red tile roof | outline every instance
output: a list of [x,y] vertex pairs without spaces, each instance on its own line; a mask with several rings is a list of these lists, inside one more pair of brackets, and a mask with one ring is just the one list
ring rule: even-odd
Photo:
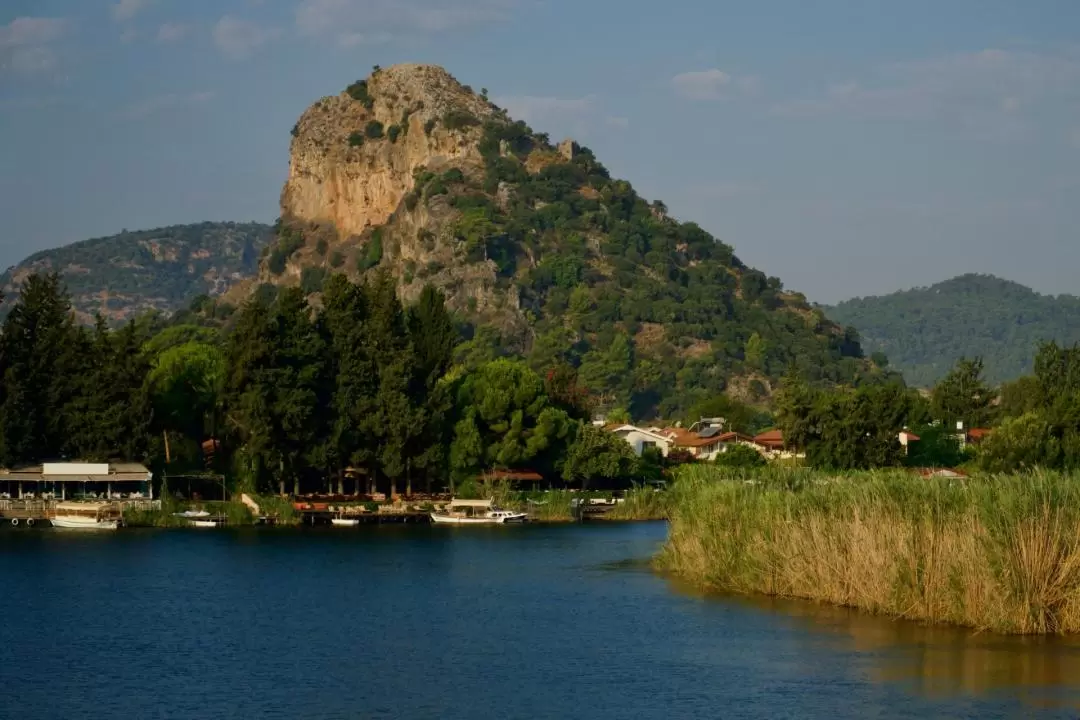
[[543,476],[534,471],[528,470],[491,470],[483,475],[494,479],[524,481],[537,482],[543,480]]
[[777,429],[773,429],[762,433],[754,437],[753,440],[756,443],[767,447],[772,446],[783,446],[784,443],[782,431]]

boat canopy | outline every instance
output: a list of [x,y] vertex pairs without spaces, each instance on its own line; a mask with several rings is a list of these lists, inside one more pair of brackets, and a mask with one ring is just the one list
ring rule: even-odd
[[450,501],[449,506],[454,507],[490,508],[493,504],[493,500],[489,499],[480,500],[474,499],[459,499],[455,498]]

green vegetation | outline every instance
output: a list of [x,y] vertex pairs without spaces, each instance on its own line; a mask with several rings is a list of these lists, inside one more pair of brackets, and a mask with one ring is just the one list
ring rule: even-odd
[[272,247],[267,262],[267,267],[273,275],[279,275],[284,272],[288,261],[297,251],[305,245],[305,238],[302,232],[287,226],[279,225],[277,242]]
[[370,120],[365,127],[364,134],[368,139],[379,139],[383,137],[384,133],[384,128],[382,123],[376,120]]
[[467,111],[459,109],[454,109],[446,113],[443,119],[443,124],[448,129],[458,131],[481,125],[481,121],[473,114]]
[[371,110],[374,106],[374,99],[369,95],[368,88],[368,84],[366,80],[358,80],[352,84],[346,89],[346,93],[355,100],[361,103],[366,109]]
[[348,143],[350,147],[359,147],[363,145],[365,139],[364,134],[358,131],[353,131],[348,137]]
[[391,143],[396,143],[398,138],[402,133],[402,128],[398,125],[395,124],[390,126],[387,130],[387,136]]
[[383,256],[382,233],[381,228],[377,228],[368,241],[364,248],[363,254],[358,257],[357,262],[357,269],[361,272],[365,272],[377,266],[381,261]]
[[[421,481],[427,489],[444,487],[448,479],[467,485],[492,469],[540,471],[547,483],[593,489],[629,487],[636,479],[656,477],[662,470],[657,457],[635,458],[626,443],[588,424],[591,402],[570,365],[553,366],[542,378],[523,361],[499,358],[470,369],[452,366],[460,337],[440,292],[425,286],[414,306],[402,307],[393,277],[375,272],[363,285],[307,267],[300,286],[256,292],[226,324],[131,322],[115,332],[100,322],[91,330],[74,324],[62,282],[57,275],[30,275],[0,334],[0,465],[11,467],[57,457],[142,460],[157,468],[203,467],[202,443],[210,437],[219,440],[210,471],[227,475],[230,490],[265,494],[341,488],[346,469],[355,469],[368,478],[370,492],[381,486],[390,494]],[[305,296],[318,287],[322,294],[319,310],[310,307]],[[241,523],[246,509],[224,507]]]
[[1019,284],[985,275],[964,275],[927,288],[920,288],[878,297],[857,298],[826,309],[828,317],[858,329],[868,350],[881,352],[915,386],[929,387],[942,378],[958,357],[981,357],[985,359],[987,378],[993,385],[1032,372],[1034,352],[1039,343],[1053,341],[1065,344],[1080,342],[1080,297],[1041,295]]
[[249,277],[257,271],[260,254],[273,240],[272,228],[264,224],[200,223],[133,232],[93,239],[35,253],[0,276],[0,289],[3,293],[0,314],[6,314],[17,299],[20,281],[29,273],[59,272],[71,295],[71,300],[80,322],[91,323],[95,313],[101,313],[113,324],[147,311],[170,313],[186,307],[198,296],[220,292],[236,282],[236,277]]
[[[793,367],[815,387],[841,383],[878,384],[896,377],[863,358],[856,333],[841,331],[797,294],[785,292],[780,281],[743,265],[728,247],[694,224],[672,220],[661,203],[647,203],[627,182],[613,179],[588,148],[578,147],[569,161],[523,123],[495,119],[483,123],[479,146],[485,165],[483,179],[475,179],[455,167],[440,174],[417,172],[414,196],[405,197],[406,209],[444,193],[455,212],[446,227],[468,263],[492,262],[497,269],[499,289],[514,290],[533,339],[482,327],[466,328],[465,362],[483,362],[502,355],[524,356],[537,371],[564,362],[575,368],[604,411],[624,407],[633,418],[682,417],[694,406],[723,395],[754,403],[767,401],[774,386]],[[449,128],[472,126],[473,116],[446,114],[441,121]],[[471,314],[473,305],[467,298],[461,303]]]
[[958,624],[1002,633],[1073,633],[1080,630],[1080,484],[1075,476],[1051,473],[993,476],[965,480],[925,479],[901,471],[832,476],[803,470],[775,470],[748,475],[715,467],[695,466],[683,470],[672,491],[669,539],[656,565],[706,587],[730,592],[763,594],[828,602],[908,619]]

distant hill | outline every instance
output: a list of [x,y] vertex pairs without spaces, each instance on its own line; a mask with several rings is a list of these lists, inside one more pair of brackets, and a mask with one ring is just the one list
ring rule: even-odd
[[140,312],[153,309],[170,312],[186,306],[194,298],[203,294],[214,296],[222,294],[237,282],[256,273],[262,249],[272,240],[273,228],[257,223],[213,223],[208,222],[133,232],[86,240],[62,247],[35,253],[0,276],[0,286],[4,294],[0,313],[5,313],[17,296],[22,280],[33,272],[59,271],[71,292],[74,307],[83,321],[89,321],[99,311],[112,322],[120,322]]
[[893,368],[902,371],[908,383],[920,386],[931,386],[944,375],[958,358],[980,356],[984,359],[988,379],[993,382],[1007,381],[1030,371],[1038,342],[1053,340],[1067,344],[1080,342],[1080,298],[1067,295],[1054,296],[1040,294],[1020,284],[987,275],[968,274],[925,288],[918,288],[875,297],[856,298],[825,309],[833,321],[859,329],[866,352],[880,351],[886,354]]

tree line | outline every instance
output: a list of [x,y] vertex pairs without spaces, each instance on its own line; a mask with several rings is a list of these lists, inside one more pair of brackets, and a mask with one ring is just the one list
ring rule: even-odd
[[[1037,351],[1033,373],[995,388],[986,381],[982,359],[961,358],[928,394],[905,387],[900,381],[854,388],[813,388],[797,376],[787,376],[777,397],[775,413],[787,444],[806,453],[806,463],[822,468],[849,469],[908,465],[922,467],[953,467],[962,465],[991,472],[1007,472],[1037,467],[1068,470],[1080,468],[1080,346],[1066,348],[1052,342],[1042,344]],[[969,445],[962,440],[974,427],[990,431],[979,443]],[[920,439],[906,449],[898,442],[901,430],[909,430]]]
[[352,489],[398,491],[443,489],[494,469],[532,469],[553,481],[584,486],[626,482],[655,472],[654,461],[637,459],[626,442],[590,424],[590,399],[572,366],[558,362],[540,374],[518,359],[498,358],[468,369],[453,362],[461,338],[440,291],[427,286],[413,305],[402,305],[390,275],[382,271],[360,284],[339,275],[328,277],[316,308],[301,288],[283,289],[272,298],[256,292],[221,328],[197,324],[198,307],[169,322],[148,315],[112,331],[101,318],[92,329],[76,324],[64,283],[54,274],[29,276],[2,327],[0,350],[0,464],[11,467],[60,458],[142,460],[156,467],[201,462],[203,444],[214,440],[214,464],[240,488],[262,493]]

